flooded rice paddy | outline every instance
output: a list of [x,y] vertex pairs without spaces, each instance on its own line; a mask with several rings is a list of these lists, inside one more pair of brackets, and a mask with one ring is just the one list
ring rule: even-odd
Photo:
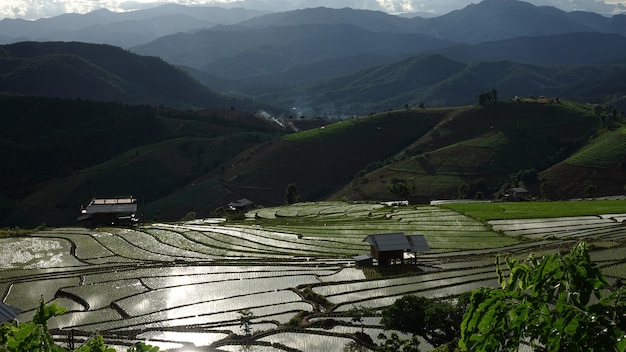
[[[407,293],[446,298],[480,287],[497,285],[494,263],[496,255],[524,256],[531,252],[539,254],[569,248],[577,241],[586,240],[593,244],[592,258],[612,280],[624,278],[626,254],[620,243],[626,238],[626,226],[616,219],[625,215],[552,219],[493,221],[487,224],[438,207],[394,207],[375,204],[307,203],[288,207],[268,208],[248,213],[246,221],[237,224],[199,221],[175,224],[153,224],[130,228],[58,228],[37,232],[30,237],[0,238],[0,288],[4,302],[20,309],[19,321],[31,320],[41,296],[47,302],[56,302],[67,308],[67,313],[51,320],[49,324],[60,344],[71,330],[75,336],[87,337],[98,331],[110,344],[125,347],[137,339],[172,351],[240,351],[245,340],[250,351],[340,351],[362,328],[375,342],[381,331],[379,311]],[[369,234],[389,232],[423,233],[432,250],[418,255],[419,271],[407,276],[380,276],[371,270],[355,268],[352,257],[369,252],[369,246],[362,240]],[[354,324],[346,314],[354,306],[372,307],[377,314],[364,320],[364,326]],[[239,320],[243,309],[253,313],[251,336],[246,340]]]

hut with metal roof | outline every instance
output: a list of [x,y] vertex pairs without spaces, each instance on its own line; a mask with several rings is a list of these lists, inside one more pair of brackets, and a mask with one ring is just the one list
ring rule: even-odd
[[111,225],[131,225],[137,222],[136,212],[138,208],[137,199],[131,196],[120,196],[122,197],[102,198],[93,198],[89,204],[85,207],[81,208],[80,214],[77,221],[86,226]]
[[430,249],[423,235],[419,234],[411,235],[406,235],[402,232],[398,233],[392,233],[368,235],[363,241],[369,243],[371,247],[371,256],[377,261],[379,265],[385,265],[405,262],[405,253],[409,253],[413,254],[412,259],[415,259],[418,252],[422,252],[429,251]]

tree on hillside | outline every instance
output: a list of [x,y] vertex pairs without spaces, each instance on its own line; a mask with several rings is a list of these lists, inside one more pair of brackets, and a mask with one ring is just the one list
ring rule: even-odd
[[538,178],[538,171],[534,168],[530,169],[520,171],[518,176],[521,181],[527,186],[532,184],[536,182]]
[[596,196],[597,192],[596,186],[592,183],[588,181],[585,185],[584,197],[589,198],[593,198]]
[[549,180],[543,180],[540,185],[540,190],[541,198],[544,200],[550,200],[552,197],[552,187],[553,189],[552,182]]
[[465,183],[463,183],[459,185],[457,189],[458,198],[460,199],[464,199],[469,191],[469,186]]
[[287,187],[285,191],[285,196],[287,205],[288,204],[292,204],[296,203],[300,201],[300,194],[299,196],[297,185],[294,183],[290,183]]
[[401,180],[399,179],[393,178],[391,184],[388,189],[393,194],[403,198],[407,198],[410,193],[410,189],[405,180]]
[[487,91],[489,92],[482,91],[478,94],[477,99],[478,97],[478,103],[481,107],[488,104],[497,103],[497,91],[493,88],[492,91]]
[[525,260],[505,259],[510,275],[506,278],[498,257],[497,264],[497,274],[501,288],[480,288],[472,293],[469,305],[461,325],[461,339],[458,346],[466,351],[517,351],[521,345],[529,345],[533,351],[574,351],[578,352],[609,351],[626,351],[626,289],[611,287],[599,269],[591,262],[588,246],[584,243],[578,243],[568,255],[550,254],[540,259],[530,256]]

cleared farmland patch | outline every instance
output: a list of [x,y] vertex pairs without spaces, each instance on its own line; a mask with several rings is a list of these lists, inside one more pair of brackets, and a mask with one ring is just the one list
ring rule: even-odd
[[530,239],[552,238],[559,239],[609,239],[626,235],[626,227],[620,222],[613,220],[615,215],[608,216],[590,216],[526,219],[491,220],[489,223],[495,231],[500,231],[509,236],[519,236]]

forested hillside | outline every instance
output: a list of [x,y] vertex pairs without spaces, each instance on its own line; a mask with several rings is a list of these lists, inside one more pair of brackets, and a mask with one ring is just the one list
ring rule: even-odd
[[[229,159],[253,146],[286,132],[285,128],[263,117],[230,109],[186,111],[142,105],[135,106],[113,103],[28,97],[0,96],[0,141],[3,151],[0,155],[0,163],[6,166],[0,176],[0,223],[4,225],[36,225],[42,222],[50,224],[74,224],[79,207],[95,196],[134,195],[147,203],[154,202],[175,192],[205,175],[218,175]],[[210,193],[202,194],[199,206],[206,210],[229,201],[229,191],[222,191],[218,195]],[[185,201],[181,201],[175,209],[157,209],[170,219],[195,209]]]
[[0,47],[0,93],[67,98],[79,98],[92,100],[120,102],[131,104],[145,104],[184,107],[218,108],[234,106],[243,110],[258,110],[262,105],[249,100],[234,98],[208,89],[183,71],[156,57],[140,56],[114,46],[69,42],[21,42]]

